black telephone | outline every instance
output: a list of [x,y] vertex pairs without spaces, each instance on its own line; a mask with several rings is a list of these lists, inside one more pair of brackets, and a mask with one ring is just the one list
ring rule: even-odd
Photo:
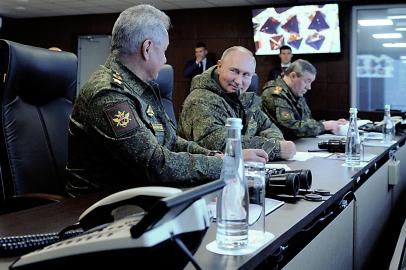
[[197,249],[210,223],[205,200],[201,197],[220,189],[224,186],[224,182],[219,180],[183,192],[179,189],[164,187],[143,187],[122,191],[111,195],[101,200],[90,207],[79,217],[79,226],[83,228],[84,233],[50,245],[21,257],[14,262],[9,269],[56,269],[68,267],[74,269],[116,269],[137,268],[142,265],[148,265],[151,269],[164,267],[171,269],[182,269],[190,260],[195,267],[199,268],[192,255]]

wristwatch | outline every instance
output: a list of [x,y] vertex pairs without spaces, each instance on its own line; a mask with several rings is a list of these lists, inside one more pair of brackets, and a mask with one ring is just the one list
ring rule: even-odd
[[217,154],[224,154],[220,151],[210,151],[208,155],[209,156],[215,156]]

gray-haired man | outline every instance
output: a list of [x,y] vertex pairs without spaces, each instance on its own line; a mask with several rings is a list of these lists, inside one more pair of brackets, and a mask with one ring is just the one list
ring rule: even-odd
[[[111,54],[104,65],[97,70],[83,87],[73,109],[69,126],[69,149],[67,169],[68,175],[67,192],[74,196],[97,189],[114,190],[130,187],[155,184],[188,185],[216,179],[220,176],[222,162],[221,155],[209,156],[211,151],[176,136],[176,131],[165,112],[160,100],[157,85],[152,82],[156,78],[161,67],[166,61],[165,52],[169,44],[168,31],[170,20],[166,14],[149,5],[139,5],[128,9],[121,13],[113,28]],[[244,159],[265,162],[268,157],[264,150],[249,150],[244,152]]]

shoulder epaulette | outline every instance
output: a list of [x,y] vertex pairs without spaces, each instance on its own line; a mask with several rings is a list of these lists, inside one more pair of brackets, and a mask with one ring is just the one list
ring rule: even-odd
[[119,75],[121,74],[113,70],[112,73],[112,83],[122,88],[122,84],[123,84],[121,75]]
[[279,95],[282,91],[284,89],[280,86],[276,86],[273,90],[272,93],[275,94]]

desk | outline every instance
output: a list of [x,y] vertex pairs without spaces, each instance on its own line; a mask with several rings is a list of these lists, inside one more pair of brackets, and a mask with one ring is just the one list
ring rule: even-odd
[[[214,240],[216,229],[214,223],[209,229],[200,247],[195,255],[196,261],[205,269],[252,269],[259,265],[266,259],[271,257],[283,247],[289,246],[285,255],[286,260],[279,264],[287,269],[325,269],[327,264],[329,269],[361,269],[374,245],[376,239],[383,226],[382,218],[388,218],[391,209],[405,196],[406,178],[406,149],[403,145],[406,138],[401,138],[392,148],[402,146],[397,153],[398,158],[401,162],[401,177],[400,182],[397,186],[388,188],[387,181],[387,149],[382,147],[367,147],[365,152],[378,155],[376,159],[372,161],[364,168],[353,169],[341,166],[344,161],[315,157],[303,162],[293,161],[287,161],[283,162],[293,169],[311,169],[313,176],[312,189],[321,188],[329,190],[333,195],[322,202],[312,202],[299,200],[294,203],[287,203],[266,217],[266,230],[276,235],[274,240],[255,253],[247,256],[222,256],[208,252],[205,248],[206,244]],[[99,199],[100,195],[93,195],[6,215],[0,217],[0,236],[9,235],[57,231],[75,222],[82,211]],[[291,252],[294,243],[303,230],[308,228],[332,209],[336,209],[338,204],[347,193],[355,192],[356,201],[348,200],[348,205],[323,224],[315,226],[317,233],[311,233],[307,243],[295,247],[295,251]],[[319,140],[315,138],[307,138],[296,141],[298,151],[305,151],[315,148]],[[1,258],[0,263],[0,269],[4,268],[12,262],[14,258]],[[376,206],[372,204],[368,194],[374,192]],[[363,230],[364,226],[370,226],[373,230]],[[189,264],[186,269],[194,269]],[[290,252],[292,259],[287,256]]]

